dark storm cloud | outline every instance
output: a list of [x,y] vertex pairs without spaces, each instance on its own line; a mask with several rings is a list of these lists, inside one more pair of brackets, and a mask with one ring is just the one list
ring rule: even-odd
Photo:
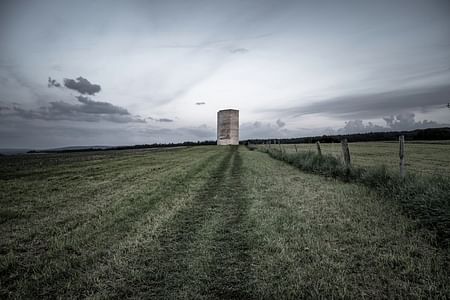
[[311,104],[282,110],[287,114],[299,116],[310,114],[322,114],[344,119],[353,118],[359,119],[372,118],[380,118],[393,113],[407,110],[410,111],[415,109],[420,110],[425,112],[445,105],[450,97],[450,85],[444,85],[435,87],[408,89],[410,90],[402,90],[379,93],[355,95],[343,96],[330,99]]
[[94,95],[94,94],[99,92],[101,90],[101,86],[97,84],[93,84],[91,83],[86,79],[80,76],[81,77],[76,78],[76,80],[72,79],[69,79],[65,78],[64,81],[64,86],[70,89],[77,91],[82,94]]

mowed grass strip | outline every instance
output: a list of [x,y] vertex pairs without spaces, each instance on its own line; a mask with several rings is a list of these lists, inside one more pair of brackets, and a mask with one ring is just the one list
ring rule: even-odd
[[[106,277],[100,276],[100,285],[107,285],[100,288],[93,298],[121,298],[125,297],[167,299],[181,298],[186,299],[235,298],[249,298],[252,292],[248,287],[249,266],[248,251],[248,228],[245,223],[246,203],[245,198],[239,195],[245,194],[240,183],[242,161],[237,147],[229,148],[219,148],[227,152],[195,195],[185,202],[183,207],[172,214],[170,219],[154,233],[150,239],[144,239],[134,245],[132,253],[126,252],[131,258],[124,263],[109,263],[113,276]],[[117,286],[117,282],[124,283]]]
[[295,299],[302,298],[445,298],[450,297],[449,249],[436,248],[429,243],[433,235],[424,230],[418,230],[413,221],[403,216],[399,208],[364,187],[302,172],[284,162],[273,159],[258,151],[243,152],[243,179],[251,205],[248,212],[249,222],[253,224],[254,243],[251,248],[252,266],[255,281],[253,294],[258,298],[272,299],[285,298]]
[[[86,286],[76,279],[93,266],[101,258],[108,254],[111,247],[126,237],[135,233],[133,229],[152,212],[156,204],[162,201],[168,202],[172,199],[182,198],[189,193],[189,182],[195,179],[197,174],[202,172],[209,167],[210,162],[216,160],[221,153],[212,148],[193,151],[188,149],[178,150],[176,155],[174,151],[160,152],[158,158],[170,166],[161,172],[153,172],[147,164],[147,173],[143,172],[141,166],[142,160],[131,156],[126,167],[122,172],[132,174],[129,180],[118,181],[104,189],[104,196],[95,193],[91,198],[86,199],[80,198],[79,203],[73,202],[64,209],[59,209],[57,215],[40,220],[28,214],[23,218],[17,218],[6,221],[2,224],[1,259],[2,294],[9,294],[27,296],[49,296],[57,294],[63,294],[66,289],[78,296]],[[42,208],[41,201],[51,201],[56,192],[44,188],[40,191],[41,197],[37,199],[35,205]],[[78,189],[74,186],[73,193],[83,196],[85,189],[91,188],[90,184],[78,181]],[[110,177],[103,175],[99,179],[115,181],[117,175],[116,168],[110,168],[111,172]],[[8,179],[6,183],[2,181],[2,191],[7,190],[13,179]],[[102,172],[108,168],[108,164],[98,167]],[[21,193],[16,193],[16,201],[21,202]],[[44,177],[35,180],[48,180]],[[21,185],[21,178],[17,183]],[[126,188],[131,184],[131,189]]]

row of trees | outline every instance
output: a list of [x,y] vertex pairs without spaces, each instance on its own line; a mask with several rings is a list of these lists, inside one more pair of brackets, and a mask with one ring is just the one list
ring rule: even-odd
[[342,135],[326,135],[310,137],[291,138],[273,139],[250,139],[245,141],[241,141],[242,144],[260,144],[272,141],[280,142],[284,144],[313,143],[319,142],[324,143],[339,143],[341,140],[346,139],[350,142],[382,141],[397,141],[399,136],[405,136],[405,140],[450,140],[450,127],[445,127],[443,128],[437,128],[419,129],[411,131],[376,132]]
[[[275,141],[278,143],[287,144],[310,143],[314,143],[318,142],[325,143],[339,143],[346,138],[350,142],[379,141],[397,141],[399,136],[404,135],[406,140],[450,140],[450,130],[449,126],[444,128],[439,128],[419,129],[411,131],[374,132],[357,134],[341,135],[328,135],[309,137],[274,139],[252,139],[240,141],[240,144],[261,144]],[[30,151],[27,153],[36,153],[51,152],[64,153],[71,152],[94,151],[117,150],[127,150],[153,148],[164,148],[190,146],[211,145],[216,145],[216,141],[199,141],[195,142],[187,141],[189,142],[177,143],[160,143],[133,145],[130,146],[104,147],[99,148],[97,147],[77,149],[62,149],[35,151]]]

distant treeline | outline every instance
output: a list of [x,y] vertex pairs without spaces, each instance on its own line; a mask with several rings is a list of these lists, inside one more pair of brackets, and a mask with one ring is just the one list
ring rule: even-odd
[[[419,129],[411,131],[374,132],[357,134],[339,135],[328,135],[309,137],[274,139],[251,139],[240,141],[240,144],[259,144],[276,141],[285,144],[308,143],[314,143],[318,141],[322,143],[328,143],[339,142],[345,138],[350,142],[383,141],[398,140],[399,135],[404,135],[406,140],[450,140],[450,127],[445,127],[443,128],[439,128]],[[65,153],[78,152],[97,151],[120,150],[146,149],[153,148],[162,148],[181,147],[207,145],[216,145],[216,141],[198,141],[196,142],[170,143],[160,143],[146,144],[127,146],[103,147],[85,147],[77,149],[63,149],[35,150],[29,151],[26,153]]]
[[245,141],[241,141],[241,144],[259,144],[276,141],[284,144],[313,143],[318,141],[322,143],[337,143],[346,138],[350,142],[386,141],[397,141],[400,135],[404,135],[406,140],[450,140],[450,127],[445,127],[443,128],[436,128],[420,129],[409,131],[374,132],[353,134],[341,135],[326,135],[310,137],[273,139],[250,139]]
[[199,141],[195,142],[171,143],[162,143],[144,144],[128,146],[101,147],[85,147],[78,149],[60,149],[38,150],[31,150],[26,153],[65,153],[95,151],[123,150],[135,150],[139,149],[160,148],[183,147],[191,146],[208,145],[216,145],[216,141]]

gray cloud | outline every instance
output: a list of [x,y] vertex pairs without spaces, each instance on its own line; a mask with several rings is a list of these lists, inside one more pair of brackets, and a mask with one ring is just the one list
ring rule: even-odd
[[280,119],[279,118],[276,122],[277,125],[279,125],[277,126],[281,128],[285,126],[285,122],[284,122]]
[[274,123],[255,121],[257,122],[249,122],[241,124],[240,129],[240,140],[251,139],[257,139],[259,138],[264,139],[291,138],[296,137],[313,136],[325,134],[329,134],[331,132],[335,133],[329,128],[297,128],[289,129],[284,127],[280,127],[277,123],[273,124]]
[[330,127],[318,128],[297,128],[293,129],[284,127],[286,124],[279,119],[274,124],[260,121],[243,123],[240,127],[240,135],[241,139],[263,138],[286,138],[310,136],[323,135],[349,134],[373,132],[396,131],[405,131],[419,129],[438,127],[445,127],[450,126],[450,124],[444,124],[433,121],[425,120],[416,122],[414,113],[409,112],[381,118],[385,121],[386,125],[382,126],[359,119],[346,121],[344,127],[336,129]]
[[52,77],[48,77],[48,87],[61,87],[61,84],[56,81],[57,80],[50,78]]
[[241,124],[240,129],[240,139],[263,138],[279,138],[291,136],[294,133],[284,128],[281,128],[278,124],[274,124],[265,122],[255,121],[257,122],[249,122]]
[[167,118],[158,118],[148,117],[147,119],[152,121],[159,122],[173,122],[174,120]]
[[345,126],[344,127],[337,130],[336,132],[332,131],[327,134],[350,134],[357,133],[374,132],[387,131],[388,128],[377,125],[372,123],[373,122],[369,122],[365,125],[363,120],[351,120],[345,122]]
[[173,120],[171,119],[165,118],[161,118],[160,117],[159,122],[173,122]]
[[205,102],[197,102],[194,104],[199,105],[204,105],[207,103]]
[[[24,108],[20,103],[6,103],[0,110],[0,115],[4,118],[10,119],[13,118],[19,118],[29,120],[36,120],[59,121],[65,120],[81,122],[96,122],[105,121],[117,123],[145,123],[145,120],[138,116],[131,115],[129,111],[122,107],[114,105],[108,102],[100,101],[96,101],[88,97],[79,95],[81,96],[75,96],[77,103],[73,103],[61,101],[52,101],[36,109],[30,109]],[[91,94],[100,91],[100,86],[91,83],[80,76],[77,81],[65,79],[65,85],[69,88],[75,89],[81,93],[86,93]],[[61,87],[61,84],[50,77],[48,79],[48,87]],[[42,99],[41,102],[45,102],[42,95],[37,95],[37,99]]]
[[214,129],[209,127],[205,125],[200,125],[202,126],[194,127],[190,127],[178,128],[179,131],[182,132],[183,136],[188,136],[192,137],[189,139],[193,140],[195,139],[202,140],[215,139],[216,137],[216,133]]
[[78,101],[85,105],[72,106],[77,108],[81,112],[85,113],[98,114],[110,114],[127,115],[131,114],[126,109],[112,104],[107,102],[95,101],[87,97],[81,96],[77,96]]
[[101,90],[101,86],[97,84],[93,84],[91,83],[86,79],[80,76],[81,77],[76,78],[76,80],[72,79],[69,79],[65,78],[64,81],[64,86],[70,89],[75,90],[82,94],[95,95],[93,94],[97,93]]
[[25,119],[38,119],[51,121],[68,120],[74,121],[93,122],[107,121],[117,123],[130,123],[134,122],[141,123],[145,123],[145,120],[140,118],[141,117],[131,115],[126,109],[107,102],[94,101],[86,97],[79,96],[76,97],[81,104],[73,104],[61,101],[56,101],[50,102],[48,106],[44,106],[37,109],[24,109],[18,104],[14,104],[10,107],[0,110],[1,115],[4,117],[17,117]]
[[450,124],[443,124],[433,121],[426,120],[420,121],[416,121],[414,113],[409,112],[385,117],[381,118],[386,122],[386,126],[381,126],[368,122],[366,125],[362,119],[346,121],[344,127],[337,130],[328,134],[345,134],[362,133],[371,132],[394,131],[402,131],[420,129],[436,127],[441,127],[450,126]]
[[147,125],[136,123],[124,125],[120,123],[100,122],[76,122],[69,120],[63,120],[56,122],[37,121],[37,120],[10,118],[4,118],[0,117],[0,147],[35,148],[48,148],[68,146],[110,145],[136,144],[136,127]]
[[424,88],[419,88],[378,93],[344,96],[330,99],[311,104],[282,110],[286,114],[298,116],[312,114],[323,114],[343,119],[354,118],[380,118],[392,113],[416,109],[426,112],[440,106],[444,106],[450,97],[450,85],[439,86]]
[[215,140],[216,136],[216,130],[204,124],[203,125],[190,127],[181,127],[172,129],[170,128],[144,128],[139,131],[139,134],[158,142],[166,142],[170,141],[175,142],[205,140]]
[[233,48],[235,49],[231,49],[230,52],[234,54],[243,54],[249,52],[249,50],[245,48]]
[[405,113],[399,114],[395,116],[384,117],[383,119],[386,123],[387,127],[393,130],[411,130],[423,128],[449,126],[449,124],[444,124],[433,121],[426,120],[420,121],[415,121],[415,114],[410,112],[411,113]]

